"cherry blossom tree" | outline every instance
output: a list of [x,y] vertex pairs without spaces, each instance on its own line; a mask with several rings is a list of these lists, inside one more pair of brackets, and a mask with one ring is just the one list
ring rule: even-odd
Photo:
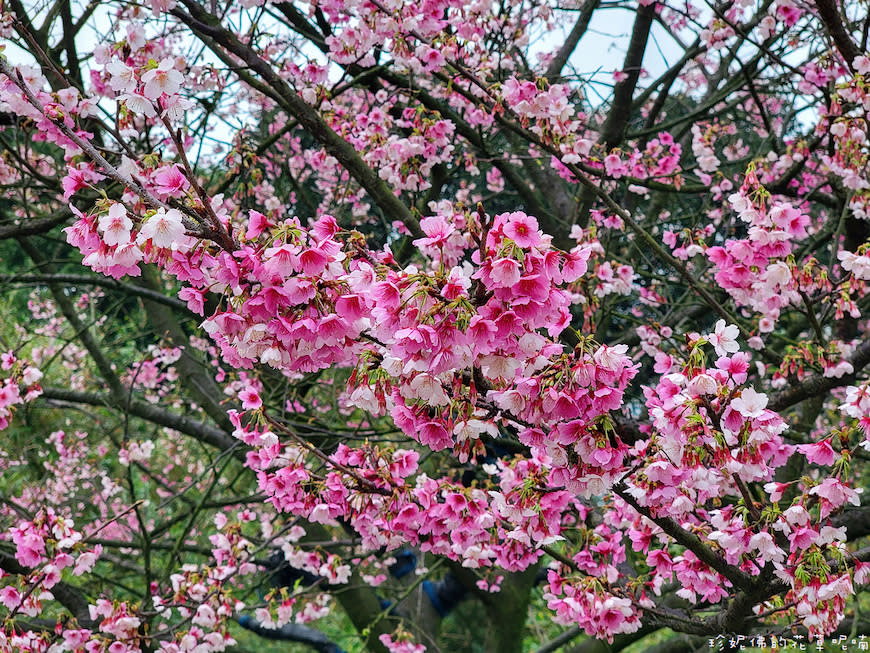
[[[359,645],[375,651],[445,650],[453,604],[478,612],[477,646],[496,651],[553,651],[586,634],[573,651],[594,651],[602,639],[618,650],[666,627],[680,634],[666,650],[688,650],[719,634],[819,637],[863,627],[852,599],[868,580],[870,512],[860,504],[870,450],[870,344],[862,338],[870,301],[870,182],[867,131],[870,20],[858,2],[634,2],[272,1],[10,2],[0,4],[1,244],[5,319],[0,332],[0,428],[4,429],[0,494],[0,651],[244,651],[243,630],[337,651],[321,620],[345,618]],[[604,58],[590,42],[603,24],[627,32],[618,59]]]

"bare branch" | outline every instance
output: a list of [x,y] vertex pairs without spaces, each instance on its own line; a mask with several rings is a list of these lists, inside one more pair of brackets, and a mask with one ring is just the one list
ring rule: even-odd
[[558,83],[562,80],[561,73],[569,58],[576,48],[583,36],[586,32],[594,12],[600,4],[600,0],[591,0],[584,4],[575,24],[558,52],[549,65],[544,76],[550,83]]
[[76,391],[63,388],[45,387],[40,399],[66,402],[111,408],[127,411],[134,416],[154,424],[177,431],[223,451],[237,448],[241,455],[240,442],[223,430],[199,421],[166,410],[156,405],[137,400],[117,402],[111,395]]

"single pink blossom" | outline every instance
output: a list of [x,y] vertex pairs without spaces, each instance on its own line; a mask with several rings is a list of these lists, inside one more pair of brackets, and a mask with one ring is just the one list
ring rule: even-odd
[[98,222],[98,228],[103,234],[103,242],[110,246],[124,245],[130,242],[131,235],[132,221],[127,215],[127,211],[123,204],[118,203],[114,203],[109,209],[108,213],[101,216]]
[[141,244],[150,239],[154,246],[166,248],[176,248],[178,243],[185,234],[185,229],[182,223],[182,214],[176,209],[160,209],[145,221],[138,235],[137,243]]
[[757,418],[763,413],[768,403],[768,398],[765,394],[756,392],[753,387],[742,389],[740,396],[736,397],[730,404],[733,409],[742,415],[747,418]]
[[539,246],[541,243],[541,236],[538,230],[539,226],[537,221],[533,216],[529,216],[521,212],[515,212],[508,215],[509,219],[503,230],[506,237],[510,238],[520,247],[526,249]]
[[831,438],[827,438],[819,442],[797,446],[797,450],[805,455],[808,462],[824,466],[831,465],[836,457],[836,453],[831,445]]
[[154,175],[154,181],[160,193],[165,196],[171,196],[176,197],[188,187],[189,183],[185,175],[180,166],[173,164],[159,169]]
[[262,405],[262,400],[258,392],[251,387],[247,387],[238,393],[239,398],[242,402],[243,409],[248,410],[258,410]]
[[149,70],[144,73],[141,78],[144,84],[143,95],[152,100],[157,100],[162,94],[171,95],[175,94],[179,89],[184,79],[183,75],[174,68],[174,60],[169,57],[165,57],[157,67]]

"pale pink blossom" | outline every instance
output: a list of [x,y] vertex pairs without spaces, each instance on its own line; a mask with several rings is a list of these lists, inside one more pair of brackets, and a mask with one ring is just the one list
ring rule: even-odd
[[138,235],[137,243],[141,245],[150,239],[154,246],[173,249],[177,247],[179,242],[185,236],[185,229],[182,222],[182,214],[176,209],[165,209],[161,208],[153,215],[146,219]]
[[863,75],[867,75],[870,71],[870,58],[865,55],[858,55],[853,61],[853,66],[856,72]]
[[106,67],[107,72],[111,75],[109,81],[109,85],[113,90],[123,93],[131,93],[135,91],[137,84],[136,74],[134,69],[117,59],[113,59]]
[[129,243],[131,237],[132,221],[127,215],[127,211],[123,204],[118,203],[114,203],[109,209],[107,213],[101,216],[98,222],[98,227],[103,234],[103,242],[110,246],[115,246]]
[[174,68],[174,59],[167,57],[162,60],[158,66],[143,73],[141,79],[144,84],[143,95],[152,100],[157,100],[162,94],[171,95],[177,93],[184,79],[183,75]]
[[706,336],[707,340],[713,345],[717,355],[722,356],[739,351],[739,346],[736,341],[739,334],[739,328],[735,325],[726,325],[725,319],[719,319],[714,326],[714,331]]
[[733,400],[730,405],[733,409],[745,417],[750,418],[756,418],[762,415],[768,403],[768,396],[762,393],[759,393],[750,387],[742,390],[740,395]]
[[870,257],[864,254],[860,255],[854,253],[846,250],[840,250],[837,255],[843,269],[853,274],[858,279],[865,280],[870,280]]
[[140,114],[149,117],[156,117],[156,111],[151,100],[144,96],[133,92],[118,96],[118,101],[124,103],[128,110],[135,114]]

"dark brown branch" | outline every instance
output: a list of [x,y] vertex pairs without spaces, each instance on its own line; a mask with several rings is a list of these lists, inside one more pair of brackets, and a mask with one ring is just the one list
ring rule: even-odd
[[[617,653],[621,651],[650,634],[659,629],[645,625],[640,629],[634,633],[622,634],[616,635],[612,644],[608,644],[602,640],[594,639],[590,638],[565,651],[565,653]],[[548,650],[544,646],[535,653],[544,653]],[[555,651],[557,649],[549,649]]]
[[548,642],[545,643],[536,650],[535,653],[553,653],[575,639],[583,633],[583,631],[579,626],[575,626],[563,632]]
[[[640,6],[637,11],[631,38],[623,64],[623,71],[626,77],[615,85],[611,104],[599,138],[599,143],[608,151],[617,146],[623,140],[631,114],[632,100],[640,74],[645,51],[656,9],[658,3],[654,2],[648,5]],[[584,186],[581,192],[577,223],[582,227],[587,227],[592,206],[595,199],[595,191],[588,186]]]
[[[70,298],[58,283],[47,283],[48,288],[55,302],[79,340],[90,355],[97,369],[115,401],[122,405],[127,397],[127,393],[111,362],[106,356],[87,326],[81,322]],[[34,263],[38,267],[52,275],[56,273],[55,266],[45,259],[44,255],[33,243],[26,239],[20,237],[18,241],[21,247]]]
[[118,291],[132,296],[136,296],[182,311],[198,321],[202,318],[189,311],[186,302],[173,297],[169,297],[157,291],[137,285],[126,283],[106,277],[98,277],[80,274],[57,273],[59,274],[29,274],[0,276],[0,285],[7,284],[32,284],[57,283],[72,286],[86,285],[102,287]]
[[121,402],[115,401],[111,395],[76,391],[63,388],[45,387],[40,399],[112,408],[128,412],[129,414],[159,426],[169,428],[194,438],[203,443],[225,451],[238,446],[239,442],[223,430],[205,423],[168,411],[161,407],[138,400],[127,401],[124,397]]
[[65,222],[73,214],[67,209],[62,209],[47,217],[15,222],[11,224],[6,224],[0,225],[0,240],[11,238],[28,236],[46,233],[56,226]]
[[[149,321],[158,336],[166,339],[174,346],[181,348],[181,356],[175,364],[182,387],[189,395],[224,432],[231,433],[233,428],[226,411],[230,406],[221,405],[223,394],[215,382],[213,375],[191,346],[173,311],[167,309],[165,305],[146,299],[145,306]],[[143,273],[143,282],[149,286],[152,293],[158,296],[163,296],[160,292],[161,284],[159,273],[155,267],[146,266]]]
[[831,518],[832,526],[837,527],[845,526],[847,541],[852,541],[870,535],[870,506],[860,506],[846,509],[835,516]]
[[820,17],[833,41],[842,56],[850,70],[854,70],[853,65],[854,59],[860,55],[860,52],[844,26],[836,4],[833,0],[815,0],[815,4]]
[[66,54],[68,75],[79,89],[83,87],[83,81],[78,59],[78,54],[75,41],[77,33],[73,21],[71,10],[71,2],[59,1],[62,25],[61,42],[58,47],[63,47]]
[[627,488],[621,484],[617,484],[612,490],[617,494],[639,513],[652,521],[657,525],[678,544],[691,551],[702,562],[706,564],[732,583],[735,588],[747,588],[751,586],[751,579],[746,573],[728,563],[702,542],[699,537],[685,530],[674,520],[668,517],[653,517],[646,508],[642,507],[631,494],[627,493]]
[[550,83],[558,83],[562,80],[561,73],[571,55],[586,32],[594,12],[600,4],[600,0],[591,0],[584,4],[575,24],[558,52],[549,65],[544,76]]
[[666,94],[665,89],[670,87],[688,63],[690,61],[707,50],[700,45],[700,39],[696,39],[690,48],[686,50],[681,58],[672,66],[653,82],[633,98],[632,112],[639,110],[659,87],[663,88],[659,93],[660,98],[663,92]]
[[848,385],[856,381],[858,373],[870,363],[870,341],[866,341],[859,345],[848,360],[852,364],[854,371],[839,378],[827,377],[817,374],[808,377],[773,396],[768,406],[771,411],[781,411],[811,397],[822,395],[834,388]]
[[326,44],[325,37],[312,26],[301,12],[292,4],[288,2],[280,2],[273,5],[277,10],[284,15],[292,29],[315,45],[323,52],[328,52],[329,48]]
[[623,72],[627,75],[624,79],[615,85],[613,99],[604,125],[602,129],[600,140],[608,151],[617,146],[623,139],[626,127],[631,116],[632,99],[640,74],[644,55],[657,3],[652,3],[638,8],[630,42],[623,65]]
[[707,648],[707,640],[697,636],[681,634],[667,639],[657,644],[646,649],[645,653],[692,653],[702,647]]

